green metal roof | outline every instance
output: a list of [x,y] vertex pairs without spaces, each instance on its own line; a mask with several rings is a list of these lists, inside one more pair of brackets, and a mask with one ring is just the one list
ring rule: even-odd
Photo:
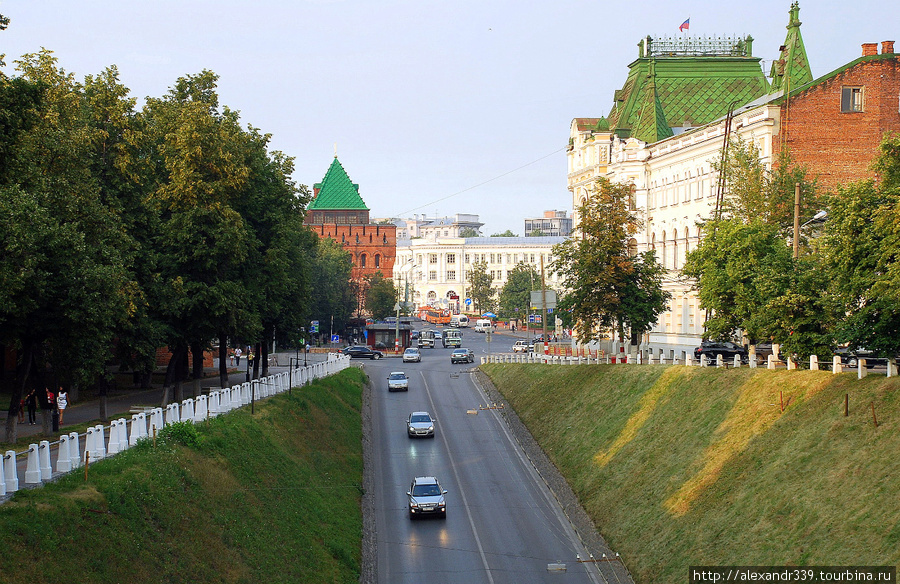
[[788,32],[778,60],[773,61],[770,76],[772,77],[771,92],[784,89],[789,91],[811,82],[813,78],[800,31],[799,8],[798,3],[794,1],[789,12],[790,18],[787,28]]
[[351,210],[355,209],[368,210],[359,193],[359,184],[354,184],[338,160],[336,156],[321,183],[316,183],[313,188],[319,192],[307,207],[311,210]]
[[653,143],[674,135],[666,120],[665,114],[659,100],[654,79],[655,63],[650,61],[650,73],[645,84],[645,89],[641,104],[641,109],[637,123],[632,131],[632,136],[646,143]]
[[[724,39],[716,39],[717,46],[707,47],[704,39],[664,39],[656,43],[649,36],[641,45],[641,56],[629,65],[629,74],[624,86],[615,92],[615,102],[608,118],[611,130],[623,138],[635,135],[635,131],[640,125],[641,135],[651,139],[654,134],[671,136],[671,128],[688,124],[695,126],[706,124],[726,114],[732,102],[743,104],[768,93],[768,83],[760,65],[760,59],[751,56],[752,38],[732,40],[729,46]],[[660,131],[659,123],[664,119],[670,132]],[[648,90],[648,84],[653,84],[653,91]]]

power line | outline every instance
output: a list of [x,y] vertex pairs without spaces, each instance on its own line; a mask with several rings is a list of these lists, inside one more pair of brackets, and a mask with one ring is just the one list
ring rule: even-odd
[[396,217],[401,217],[407,214],[438,203],[480,187],[528,167],[554,155],[566,149],[567,145],[537,159],[532,161],[512,170],[508,171],[489,179],[454,193],[400,213]]

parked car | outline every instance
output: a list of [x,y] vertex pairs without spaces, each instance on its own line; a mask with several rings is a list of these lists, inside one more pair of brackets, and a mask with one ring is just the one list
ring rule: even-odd
[[[863,348],[857,348],[853,349],[848,347],[842,347],[835,350],[834,354],[840,357],[842,365],[850,367],[857,367],[860,359],[865,359],[866,364],[866,368],[883,367],[887,366],[887,358],[878,355],[873,351]],[[900,359],[899,355],[896,359]]]
[[474,355],[471,349],[465,348],[457,348],[459,349],[454,349],[451,355],[451,364],[460,363],[474,363]]
[[412,412],[409,416],[407,422],[407,430],[409,438],[418,437],[429,437],[433,438],[435,435],[435,420],[427,411],[421,411],[417,412]]
[[708,361],[715,362],[720,354],[726,363],[732,361],[734,356],[739,355],[742,361],[747,361],[747,351],[743,346],[727,341],[722,342],[716,341],[702,341],[701,346],[694,349],[694,358],[699,361],[702,355],[706,355]]
[[418,348],[410,347],[405,350],[402,357],[402,360],[404,363],[409,362],[421,362],[421,354]]
[[511,350],[515,353],[521,352],[524,353],[533,351],[534,346],[532,342],[525,340],[519,340],[515,342]]
[[410,519],[426,515],[437,515],[441,517],[446,517],[446,504],[444,496],[448,491],[442,489],[436,477],[430,476],[415,477],[412,482],[409,491],[407,491],[409,515]]
[[396,371],[398,372],[391,372],[388,378],[388,388],[390,392],[397,391],[408,391],[408,376],[403,372]]
[[345,348],[341,351],[343,354],[348,355],[352,358],[360,358],[379,359],[383,357],[383,353],[364,345],[356,345]]
[[387,344],[382,341],[377,341],[374,345],[376,349],[381,349],[385,350],[390,348]]

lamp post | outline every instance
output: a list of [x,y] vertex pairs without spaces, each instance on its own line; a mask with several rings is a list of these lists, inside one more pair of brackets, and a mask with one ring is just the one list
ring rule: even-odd
[[819,210],[813,217],[802,224],[799,224],[799,220],[798,215],[795,214],[795,222],[793,248],[793,259],[799,259],[799,242],[800,230],[804,227],[812,223],[824,220],[828,214],[826,210]]

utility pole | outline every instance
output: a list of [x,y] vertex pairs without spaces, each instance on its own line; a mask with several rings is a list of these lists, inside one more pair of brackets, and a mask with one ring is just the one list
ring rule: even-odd
[[542,252],[540,256],[541,276],[541,282],[542,290],[541,288],[542,310],[542,338],[546,348],[547,339],[546,322],[547,317],[546,298],[545,272],[544,269],[544,256]]

